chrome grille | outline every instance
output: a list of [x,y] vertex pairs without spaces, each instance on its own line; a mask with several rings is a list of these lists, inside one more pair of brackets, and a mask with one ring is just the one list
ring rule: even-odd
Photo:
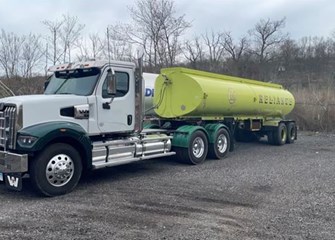
[[2,147],[5,151],[7,147],[12,149],[15,148],[16,136],[16,132],[15,128],[16,124],[16,107],[14,106],[8,106],[3,109],[5,110],[0,111],[0,147]]

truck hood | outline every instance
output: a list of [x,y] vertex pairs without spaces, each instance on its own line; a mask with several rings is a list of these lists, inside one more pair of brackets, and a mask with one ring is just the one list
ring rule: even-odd
[[13,104],[17,106],[17,110],[22,112],[22,128],[40,123],[54,121],[69,121],[77,123],[87,130],[87,121],[81,121],[77,119],[70,117],[63,116],[60,114],[60,110],[65,108],[69,108],[78,105],[88,104],[88,100],[86,96],[68,95],[28,95],[24,96],[17,96],[0,99],[0,103],[6,105]]

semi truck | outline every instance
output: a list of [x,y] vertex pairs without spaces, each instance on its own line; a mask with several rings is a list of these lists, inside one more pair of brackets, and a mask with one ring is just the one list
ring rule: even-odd
[[[278,145],[293,143],[297,136],[297,129],[295,121],[284,118],[293,110],[295,102],[293,95],[280,85],[183,68],[163,68],[159,74],[142,74],[141,66],[131,62],[111,61],[87,61],[53,66],[48,70],[52,73],[43,95],[14,96],[0,99],[0,180],[5,182],[8,188],[18,190],[22,189],[22,178],[29,177],[32,185],[37,192],[45,196],[55,196],[65,194],[72,191],[81,179],[88,171],[149,159],[173,156],[187,163],[200,164],[208,158],[215,159],[224,159],[234,148],[235,140],[244,141],[266,137],[271,144]],[[143,76],[148,79],[148,85],[145,89]]]

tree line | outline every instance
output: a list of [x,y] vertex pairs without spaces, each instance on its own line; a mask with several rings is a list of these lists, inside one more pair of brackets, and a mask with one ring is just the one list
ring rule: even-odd
[[[311,37],[307,36],[300,39],[292,39],[285,29],[286,19],[261,19],[255,23],[253,27],[240,38],[234,38],[233,31],[210,31],[199,33],[192,37],[187,37],[192,28],[192,23],[187,20],[187,15],[177,13],[175,0],[137,0],[128,10],[131,21],[127,23],[106,24],[106,32],[84,34],[85,27],[76,16],[64,15],[58,20],[45,20],[41,22],[45,29],[45,34],[41,35],[33,33],[26,35],[0,30],[0,85],[5,84],[17,94],[25,94],[42,93],[48,67],[54,65],[67,62],[80,61],[95,59],[109,59],[133,61],[137,58],[139,48],[143,50],[144,70],[148,72],[158,72],[162,67],[181,66],[202,70],[278,83],[282,84],[294,94],[296,99],[296,106],[292,114],[302,129],[333,131],[335,114],[334,84],[335,74],[333,68],[335,64],[335,32],[328,37],[320,36]],[[0,95],[8,95],[8,91],[3,92],[0,88]]]
[[328,79],[334,77],[332,69],[335,57],[335,37],[307,37],[297,40],[291,39],[289,34],[285,32],[285,18],[277,20],[267,19],[261,19],[241,38],[235,39],[231,31],[210,31],[196,35],[191,39],[185,39],[186,33],[192,29],[192,23],[187,20],[185,15],[177,15],[176,6],[174,0],[138,0],[129,9],[130,23],[121,23],[106,25],[107,33],[93,33],[86,35],[82,34],[85,27],[76,16],[63,15],[61,19],[55,20],[45,20],[40,23],[45,27],[46,35],[31,34],[22,35],[1,29],[0,40],[0,68],[5,78],[21,77],[29,78],[42,72],[46,73],[48,66],[73,61],[93,59],[112,59],[133,61],[136,56],[136,52],[139,47],[144,50],[144,58],[147,71],[157,72],[160,68],[181,65],[197,69],[205,70],[268,81],[275,81],[290,85],[294,83],[305,84],[319,80],[318,78]]

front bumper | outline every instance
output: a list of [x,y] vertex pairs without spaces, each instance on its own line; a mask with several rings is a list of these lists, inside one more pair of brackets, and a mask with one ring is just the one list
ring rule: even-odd
[[5,173],[23,173],[28,171],[28,155],[26,154],[18,154],[10,152],[0,151],[0,172]]

